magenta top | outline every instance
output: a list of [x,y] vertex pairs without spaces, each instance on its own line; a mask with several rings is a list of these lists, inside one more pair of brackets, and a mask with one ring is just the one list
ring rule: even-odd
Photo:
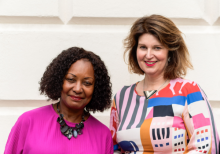
[[[64,154],[68,154],[72,153],[77,154],[113,154],[113,144],[111,134],[109,129],[103,124],[96,119],[91,115],[89,117],[84,123],[83,134],[77,136],[77,138],[72,137],[70,140],[61,133],[60,129],[60,125],[57,121],[58,115],[53,108],[52,105],[42,107],[26,112],[19,117],[16,123],[13,127],[11,131],[7,141],[5,150],[4,154]],[[66,121],[67,125],[73,127],[76,125],[73,123]]]

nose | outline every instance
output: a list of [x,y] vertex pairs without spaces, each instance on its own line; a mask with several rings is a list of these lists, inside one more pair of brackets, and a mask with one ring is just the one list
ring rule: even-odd
[[81,93],[82,91],[82,84],[80,82],[76,82],[73,87],[72,90],[76,93]]
[[146,53],[146,57],[147,59],[151,59],[153,56],[153,54],[151,53],[153,53],[151,48],[148,48]]

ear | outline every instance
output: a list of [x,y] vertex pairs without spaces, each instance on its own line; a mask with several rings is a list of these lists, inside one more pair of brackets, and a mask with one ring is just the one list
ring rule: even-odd
[[169,63],[171,58],[169,57],[168,57],[168,61]]

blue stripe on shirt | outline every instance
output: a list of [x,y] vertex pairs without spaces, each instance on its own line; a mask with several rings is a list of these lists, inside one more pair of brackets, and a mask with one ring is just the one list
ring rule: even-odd
[[203,98],[201,92],[199,91],[200,92],[195,92],[187,95],[187,101],[188,105],[194,102],[195,102],[203,100]]
[[172,97],[161,97],[149,99],[148,106],[149,107],[151,107],[163,105],[169,105],[176,104],[180,105],[185,106],[186,97],[184,96],[174,96]]

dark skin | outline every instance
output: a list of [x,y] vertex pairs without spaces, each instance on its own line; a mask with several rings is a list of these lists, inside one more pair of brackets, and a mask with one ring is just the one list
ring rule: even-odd
[[[77,123],[81,122],[83,113],[84,111],[84,107],[89,103],[92,98],[92,96],[94,89],[95,81],[94,70],[92,64],[86,59],[80,59],[71,65],[64,79],[63,85],[63,89],[61,93],[60,103],[58,107],[60,111],[64,116],[64,119],[68,121],[73,123]],[[57,104],[52,105],[54,109],[58,114],[57,108]],[[87,120],[89,116],[89,114],[85,114],[85,120]]]

